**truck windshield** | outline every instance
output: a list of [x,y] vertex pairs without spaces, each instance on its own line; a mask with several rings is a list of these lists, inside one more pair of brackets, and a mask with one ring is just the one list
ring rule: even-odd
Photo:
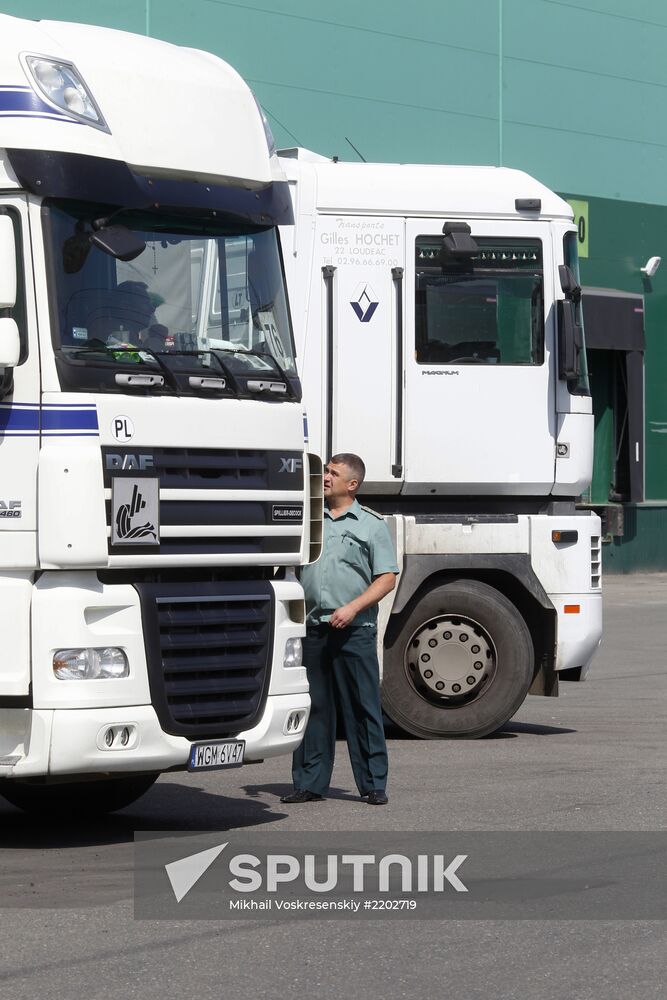
[[454,258],[443,253],[441,237],[421,236],[416,239],[415,326],[417,363],[426,364],[541,365],[544,359],[544,327],[542,245],[538,240],[489,239],[474,237],[480,252],[472,258]]
[[[200,374],[227,376],[227,388],[248,385],[248,378],[296,378],[293,344],[285,293],[283,270],[274,227],[245,232],[211,224],[130,212],[116,213],[110,223],[132,229],[145,243],[145,248],[133,261],[123,262],[86,241],[93,219],[101,217],[89,206],[51,202],[48,207],[47,235],[54,278],[52,293],[53,339],[62,387],[104,391],[122,391],[117,379],[100,377],[103,370],[163,371],[170,374],[198,369]],[[166,377],[163,391],[187,391],[191,381]],[[78,242],[84,249],[79,260],[71,261]]]

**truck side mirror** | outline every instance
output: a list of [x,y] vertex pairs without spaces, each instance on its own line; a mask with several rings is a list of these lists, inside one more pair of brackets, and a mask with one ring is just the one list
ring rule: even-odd
[[147,248],[144,240],[134,232],[121,225],[103,225],[94,230],[90,237],[90,242],[104,252],[124,262],[129,262],[141,254]]
[[87,231],[81,222],[77,223],[75,233],[65,241],[63,248],[63,264],[65,272],[69,274],[78,273],[84,265],[92,245],[113,257],[125,262],[133,260],[146,249],[146,242],[134,232],[121,225],[107,225],[104,220],[97,220],[92,231]]
[[562,290],[567,298],[577,303],[581,300],[581,288],[574,274],[568,266],[564,265],[559,265],[559,276]]
[[13,226],[11,218],[6,215],[0,215],[0,309],[11,309],[16,305],[17,284],[16,253],[16,245]]
[[458,221],[446,221],[443,226],[443,238],[442,249],[444,254],[456,258],[470,258],[479,252],[479,246],[471,235],[471,229],[468,224]]
[[581,353],[583,349],[583,335],[578,304],[571,299],[558,300],[558,317],[559,379],[566,380],[578,380],[581,374]]
[[4,317],[0,319],[0,369],[13,368],[17,366],[20,358],[20,351],[21,347],[19,331],[15,319]]
[[582,371],[581,360],[581,352],[585,349],[581,321],[581,288],[572,270],[567,265],[559,265],[559,275],[561,287],[565,295],[565,300],[558,302],[559,379],[571,381],[579,379]]

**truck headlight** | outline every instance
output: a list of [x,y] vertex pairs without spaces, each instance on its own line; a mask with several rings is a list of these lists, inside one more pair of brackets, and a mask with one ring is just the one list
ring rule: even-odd
[[56,651],[53,658],[53,671],[56,678],[64,680],[106,679],[115,679],[129,676],[129,665],[126,655],[119,647],[106,647],[104,648],[82,648],[64,649]]
[[108,127],[100,110],[75,66],[71,63],[41,56],[27,55],[25,62],[34,83],[48,101],[75,119],[108,132]]
[[284,658],[283,663],[284,667],[300,667],[302,664],[302,643],[300,638],[290,638],[286,640]]

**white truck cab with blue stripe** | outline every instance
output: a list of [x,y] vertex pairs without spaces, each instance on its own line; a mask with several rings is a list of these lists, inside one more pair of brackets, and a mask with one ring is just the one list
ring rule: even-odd
[[222,768],[292,750],[301,738],[310,705],[299,643],[304,627],[303,595],[294,571],[318,554],[321,507],[321,466],[305,449],[304,419],[276,226],[292,219],[288,187],[254,96],[233,69],[212,55],[109,29],[54,22],[31,22],[0,15],[0,624],[4,643],[0,663],[0,794],[24,808],[117,808],[135,799],[163,770]]

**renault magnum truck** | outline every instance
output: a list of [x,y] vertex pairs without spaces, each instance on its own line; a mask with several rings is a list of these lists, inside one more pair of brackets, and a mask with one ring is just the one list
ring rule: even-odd
[[[112,810],[135,800],[162,771],[236,766],[295,749],[310,711],[306,676],[300,660],[305,608],[295,569],[318,555],[322,467],[305,452],[304,418],[276,229],[292,219],[288,188],[254,97],[235,71],[212,55],[121,32],[81,25],[0,17],[0,622],[3,648],[0,666],[0,794],[19,807]],[[215,252],[211,306],[215,336],[208,339],[201,260]]]
[[339,163],[299,149],[281,156],[294,195],[295,223],[281,232],[312,444],[325,458],[348,450],[362,455],[368,468],[362,501],[385,514],[395,539],[401,573],[395,593],[386,599],[380,617],[384,710],[398,725],[421,737],[479,737],[504,725],[528,694],[556,695],[560,678],[583,679],[601,636],[600,520],[575,504],[592,475],[593,423],[580,310],[576,233],[570,206],[531,177],[517,170],[482,167]]

